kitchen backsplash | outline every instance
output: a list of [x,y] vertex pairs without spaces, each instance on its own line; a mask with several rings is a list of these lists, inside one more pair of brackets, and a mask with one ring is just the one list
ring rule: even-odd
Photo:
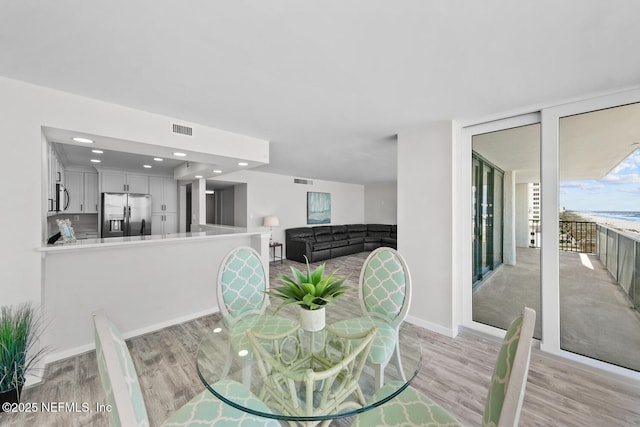
[[48,217],[47,222],[49,232],[48,233],[49,237],[55,234],[59,231],[56,219],[69,219],[74,230],[75,235],[77,239],[92,238],[98,238],[98,213],[92,214],[60,214]]

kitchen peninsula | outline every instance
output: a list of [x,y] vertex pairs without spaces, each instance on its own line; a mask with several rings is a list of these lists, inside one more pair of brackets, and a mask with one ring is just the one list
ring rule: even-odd
[[42,300],[45,317],[50,320],[44,344],[54,349],[48,357],[49,362],[93,349],[93,332],[90,321],[92,312],[102,309],[121,324],[125,338],[138,335],[218,311],[216,293],[216,281],[219,265],[230,250],[239,246],[250,246],[258,251],[268,266],[268,251],[269,233],[236,227],[200,226],[204,231],[166,235],[155,235],[83,240],[63,244],[47,245],[40,248],[43,269]]

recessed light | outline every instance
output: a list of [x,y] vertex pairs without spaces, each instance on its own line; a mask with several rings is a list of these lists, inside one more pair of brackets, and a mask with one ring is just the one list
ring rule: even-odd
[[142,166],[145,168],[152,168],[152,166],[150,165],[145,164],[145,165]]
[[213,194],[216,192],[213,190],[205,190],[205,194]]
[[90,159],[90,162],[95,163],[100,163],[101,161],[102,160],[94,159]]
[[174,152],[173,155],[179,157],[185,157],[186,155],[185,153],[179,152]]
[[248,163],[246,162],[239,162],[238,165],[241,166],[248,166]]
[[195,175],[195,178],[199,179],[204,177],[201,175]]
[[153,160],[159,162],[163,161],[163,159],[158,157],[154,157],[156,158],[153,158]]
[[75,142],[86,143],[93,143],[94,141],[90,139],[81,137],[74,137],[72,138]]
[[102,150],[94,149],[92,150],[90,150],[94,153],[99,154],[103,154],[104,152]]
[[222,170],[214,169],[213,172],[214,173],[218,174],[222,173]]

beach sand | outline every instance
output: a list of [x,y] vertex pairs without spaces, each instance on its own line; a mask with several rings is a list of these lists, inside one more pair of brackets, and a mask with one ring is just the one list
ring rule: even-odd
[[586,212],[572,211],[571,213],[581,217],[586,221],[595,222],[599,224],[637,235],[640,235],[640,222],[598,216],[598,215],[590,212]]

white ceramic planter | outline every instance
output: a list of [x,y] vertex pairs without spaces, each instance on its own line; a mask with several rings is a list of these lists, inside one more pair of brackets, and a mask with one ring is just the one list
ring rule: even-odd
[[300,307],[300,320],[301,328],[307,331],[315,332],[324,329],[325,325],[325,309],[324,307],[314,310],[308,310]]

